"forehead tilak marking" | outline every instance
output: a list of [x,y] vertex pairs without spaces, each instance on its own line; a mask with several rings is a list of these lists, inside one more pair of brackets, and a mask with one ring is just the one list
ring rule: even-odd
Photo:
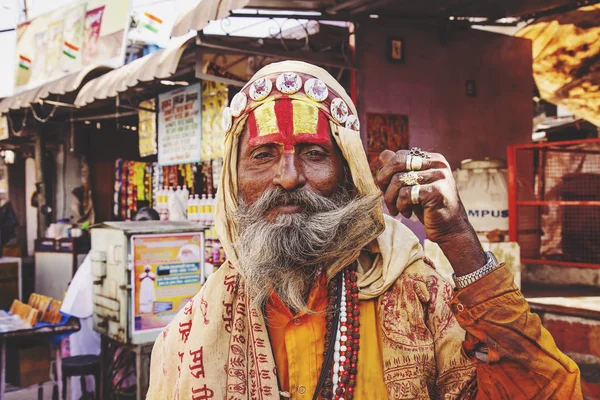
[[300,100],[292,100],[288,98],[264,104],[255,109],[248,117],[249,136],[248,143],[252,146],[258,146],[266,144],[275,143],[283,145],[285,152],[293,152],[294,146],[299,143],[325,143],[329,141],[329,126],[327,116],[314,105]]

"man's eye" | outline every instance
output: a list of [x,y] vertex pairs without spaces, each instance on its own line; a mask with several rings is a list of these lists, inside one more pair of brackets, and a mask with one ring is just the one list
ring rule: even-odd
[[323,151],[315,150],[309,150],[311,151],[307,151],[305,154],[310,157],[323,157],[326,155]]
[[256,159],[264,159],[268,158],[273,157],[272,154],[271,154],[267,152],[261,152],[254,154],[253,158]]

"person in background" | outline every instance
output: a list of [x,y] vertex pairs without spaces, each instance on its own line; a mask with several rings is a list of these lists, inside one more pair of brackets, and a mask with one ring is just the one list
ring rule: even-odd
[[[70,356],[83,355],[99,355],[101,350],[100,335],[93,328],[93,277],[91,273],[91,260],[89,253],[77,270],[66,292],[60,312],[79,318],[81,326],[81,330],[69,336]],[[153,208],[145,207],[140,209],[134,218],[134,221],[157,221],[160,219],[158,214]],[[79,377],[73,377],[70,382],[71,392],[71,399],[80,399],[82,395]],[[87,376],[86,388],[94,388],[93,377]]]
[[139,210],[134,218],[134,221],[159,221],[160,217],[158,213],[155,209],[148,207],[144,207]]

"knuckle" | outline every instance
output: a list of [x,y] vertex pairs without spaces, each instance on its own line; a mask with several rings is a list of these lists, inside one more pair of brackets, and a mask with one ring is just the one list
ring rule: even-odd
[[407,202],[409,198],[408,192],[407,188],[402,188],[399,192],[397,198],[397,204],[403,204]]
[[397,196],[396,195],[393,191],[388,188],[384,195],[384,201],[389,204],[394,204],[396,201]]
[[445,180],[451,179],[452,175],[451,171],[447,168],[442,168],[440,171],[442,179]]

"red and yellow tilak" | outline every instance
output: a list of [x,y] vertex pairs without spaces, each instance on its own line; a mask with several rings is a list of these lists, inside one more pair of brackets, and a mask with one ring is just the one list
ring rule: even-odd
[[290,153],[294,151],[294,146],[299,143],[324,143],[329,141],[329,126],[328,117],[315,105],[305,101],[284,98],[279,100],[265,103],[252,111],[248,116],[249,142],[250,146],[258,146],[271,143],[277,143],[283,145],[285,152]]

